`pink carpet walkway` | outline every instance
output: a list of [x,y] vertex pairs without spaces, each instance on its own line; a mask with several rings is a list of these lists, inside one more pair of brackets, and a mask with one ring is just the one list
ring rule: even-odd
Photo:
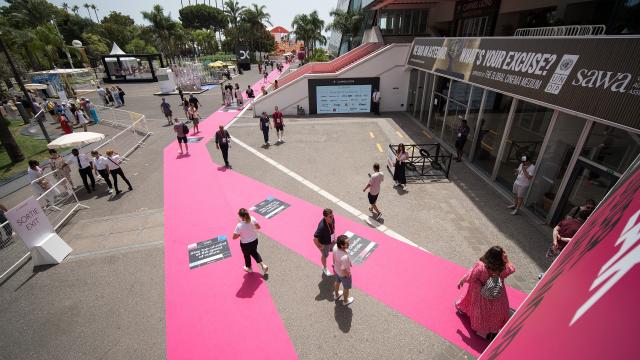
[[[241,207],[250,208],[269,196],[273,196],[290,204],[290,208],[270,219],[259,218],[264,234],[314,263],[320,265],[319,253],[312,241],[313,232],[322,216],[322,208],[232,171],[228,171],[210,159],[205,143],[211,140],[219,124],[227,124],[238,113],[217,111],[201,124],[203,142],[191,144],[191,157],[177,158],[177,143],[165,148],[165,250],[167,333],[167,355],[168,359],[203,358],[211,355],[213,351],[220,352],[218,358],[232,357],[236,358],[261,357],[296,358],[296,354],[266,286],[261,278],[241,275],[242,257],[237,241],[229,240],[233,257],[189,271],[187,245],[222,235],[230,237],[237,221],[236,211]],[[337,233],[350,231],[378,244],[377,248],[364,264],[354,268],[354,287],[368,294],[473,355],[479,355],[487,345],[486,341],[471,333],[468,323],[456,316],[452,303],[461,295],[455,285],[467,269],[398,241],[362,223],[336,216]],[[516,308],[524,299],[525,293],[508,288],[511,306]],[[230,148],[230,161],[232,165],[236,146]],[[253,87],[258,90],[262,84],[260,80]],[[219,152],[215,158],[218,163],[222,162]],[[271,72],[270,79],[277,76],[277,72]],[[264,259],[272,267],[279,266]],[[198,189],[197,196],[192,195],[194,189]],[[261,319],[257,324],[251,319]]]

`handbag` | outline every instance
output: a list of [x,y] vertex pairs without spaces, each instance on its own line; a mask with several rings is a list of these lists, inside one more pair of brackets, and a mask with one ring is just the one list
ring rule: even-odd
[[485,298],[491,300],[498,299],[496,298],[500,297],[504,289],[504,283],[498,274],[492,274],[483,286],[480,291],[481,295]]

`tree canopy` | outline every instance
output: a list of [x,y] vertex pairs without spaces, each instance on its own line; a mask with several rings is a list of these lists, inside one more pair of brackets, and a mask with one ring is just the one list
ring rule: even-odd
[[196,5],[191,5],[183,7],[179,12],[179,18],[185,28],[190,29],[213,29],[216,31],[226,28],[229,23],[225,14],[222,10],[203,4],[198,4]]

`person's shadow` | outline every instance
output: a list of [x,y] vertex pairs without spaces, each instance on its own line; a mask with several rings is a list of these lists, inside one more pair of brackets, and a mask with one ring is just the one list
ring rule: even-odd
[[350,331],[353,317],[353,312],[350,306],[346,306],[341,303],[342,299],[336,303],[334,312],[334,316],[339,328],[343,333],[347,333]]
[[325,300],[330,301],[334,301],[333,293],[334,285],[334,281],[332,276],[328,276],[323,273],[321,281],[318,284],[319,293],[316,295],[315,300],[317,301],[321,301]]
[[461,340],[471,347],[473,349],[481,353],[485,350],[489,343],[487,340],[477,335],[475,331],[471,327],[470,320],[467,315],[457,313],[457,315],[460,320],[462,324],[470,335],[466,335],[460,328],[455,332],[460,336]]
[[242,284],[240,288],[236,293],[236,297],[241,298],[252,298],[256,291],[260,286],[264,282],[262,277],[259,273],[253,272],[251,273],[247,273],[244,275],[244,279]]

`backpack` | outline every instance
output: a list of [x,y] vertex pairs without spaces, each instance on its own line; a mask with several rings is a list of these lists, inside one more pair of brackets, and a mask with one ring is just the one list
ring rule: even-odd
[[492,275],[483,286],[480,291],[481,295],[485,298],[491,300],[498,299],[496,298],[500,297],[504,289],[504,284],[501,278],[497,275]]
[[182,126],[183,132],[185,137],[186,136],[187,136],[189,132],[189,129],[187,125],[183,123]]

